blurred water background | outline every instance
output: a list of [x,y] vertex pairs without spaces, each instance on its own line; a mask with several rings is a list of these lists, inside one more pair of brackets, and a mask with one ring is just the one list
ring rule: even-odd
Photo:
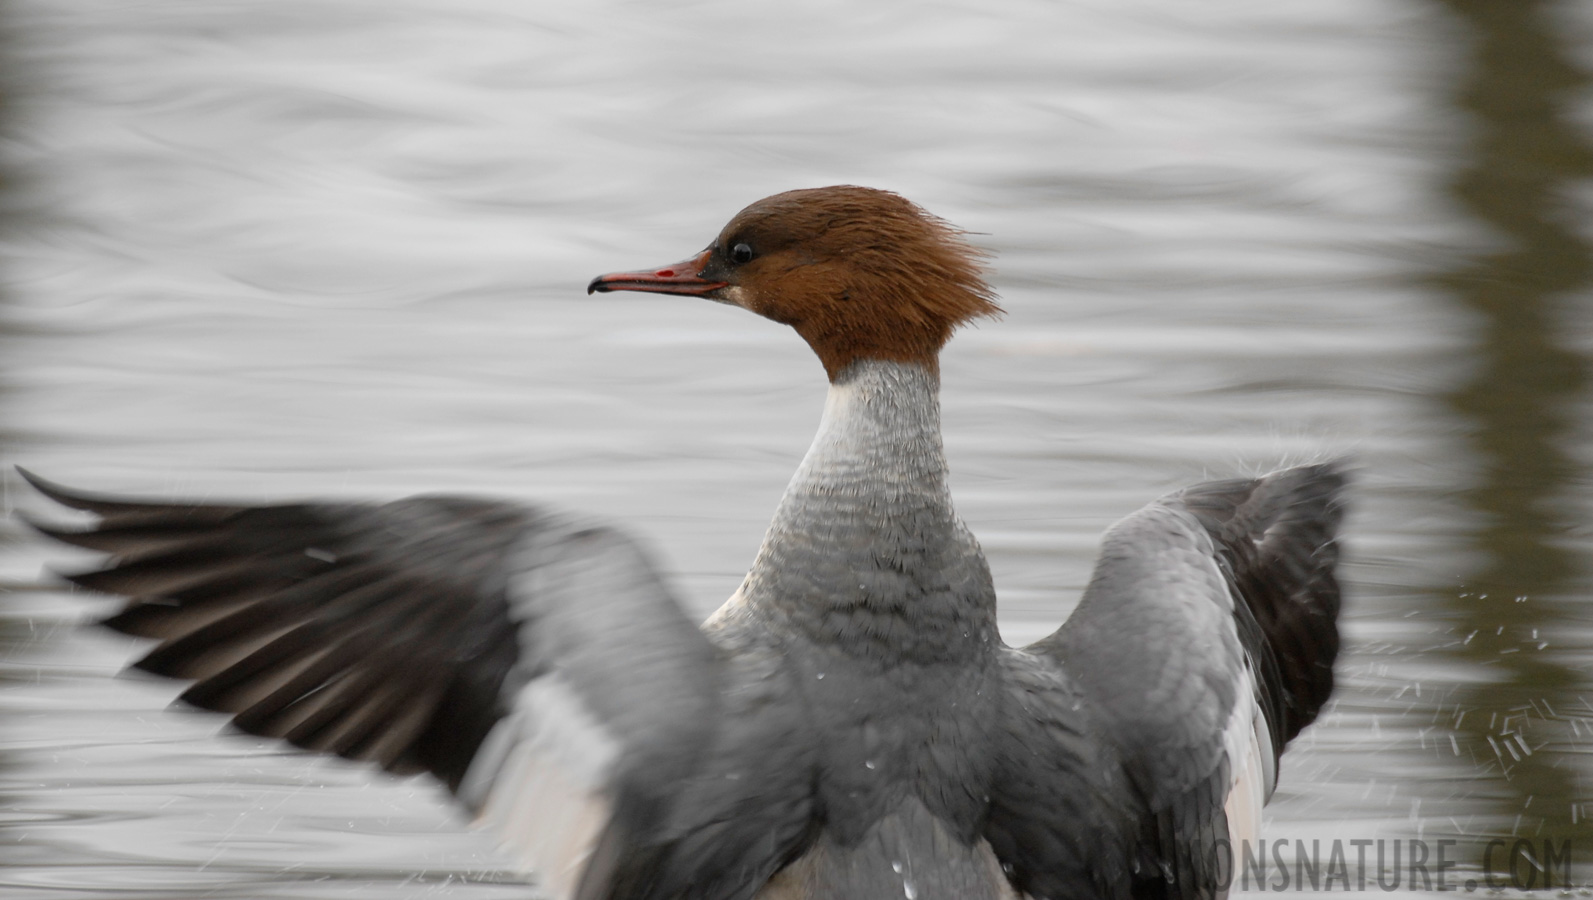
[[[675,260],[697,250],[745,203],[780,190],[848,181],[896,190],[977,235],[1008,315],[957,336],[944,358],[945,436],[960,508],[991,556],[1009,643],[1055,628],[1086,580],[1100,532],[1116,518],[1184,482],[1340,452],[1360,462],[1346,542],[1344,643],[1337,700],[1286,756],[1267,836],[1292,840],[1454,839],[1466,872],[1492,836],[1572,841],[1575,882],[1592,882],[1593,448],[1589,395],[1593,297],[1593,4],[1528,0],[1384,0],[795,3],[484,0],[9,0],[0,7],[0,447],[6,511],[43,509],[8,471],[17,462],[68,484],[169,497],[388,497],[431,490],[499,494],[612,515],[658,548],[694,609],[706,614],[736,586],[819,417],[823,372],[794,334],[741,311],[682,298],[581,293],[592,274]],[[88,562],[39,545],[10,517],[0,527],[0,893],[9,898],[499,898],[528,890],[435,789],[218,731],[216,717],[166,708],[177,686],[116,675],[136,644],[77,626],[107,604],[44,588],[42,566]]]

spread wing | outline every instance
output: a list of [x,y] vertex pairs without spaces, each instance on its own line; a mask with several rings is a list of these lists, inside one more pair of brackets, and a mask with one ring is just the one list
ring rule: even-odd
[[68,578],[83,587],[129,598],[106,626],[159,641],[137,668],[195,682],[181,697],[192,704],[230,714],[239,729],[404,773],[431,772],[496,830],[555,896],[586,899],[671,897],[689,882],[705,897],[746,897],[801,848],[813,816],[806,738],[783,663],[769,654],[721,652],[685,615],[637,544],[612,528],[510,504],[452,497],[418,497],[382,505],[302,504],[259,507],[135,502],[80,493],[22,474],[58,503],[95,514],[99,524],[84,531],[35,526],[52,538],[112,555],[107,567]]
[[[996,850],[1013,870],[1014,885],[1036,896],[1069,896],[1067,874],[1079,868],[1065,844],[1080,828],[1067,805],[1050,814],[1047,789],[1074,796],[1085,787],[1128,803],[1099,821],[1115,824],[1127,817],[1126,833],[1106,829],[1114,854],[1121,845],[1134,897],[1211,897],[1230,868],[1221,855],[1257,833],[1261,806],[1272,791],[1283,746],[1313,720],[1332,690],[1339,591],[1334,575],[1344,470],[1338,462],[1283,470],[1261,478],[1202,483],[1161,499],[1116,524],[1107,534],[1095,572],[1076,611],[1056,633],[1009,657],[1009,692],[1043,677],[1056,683],[1048,691],[1028,690],[1022,703],[1010,703],[1008,745],[1033,746],[1039,721],[1054,720],[1052,744],[1053,755],[1011,753],[1003,776],[1049,786],[1029,799],[996,804],[991,827],[1012,834]],[[1116,771],[1113,777],[1073,766],[1068,777],[1039,778],[1038,766],[1060,767],[1079,755],[1082,743]],[[1120,776],[1129,789],[1114,795],[1102,782]]]

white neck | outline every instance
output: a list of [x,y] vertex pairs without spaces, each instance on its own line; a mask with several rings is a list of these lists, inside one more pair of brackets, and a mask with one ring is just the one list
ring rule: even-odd
[[843,485],[859,487],[864,483],[943,498],[949,511],[950,501],[946,488],[946,466],[941,438],[937,375],[916,364],[865,360],[850,365],[830,387],[818,431],[810,448],[796,472],[782,502],[781,511],[812,493],[826,494]]
[[938,378],[931,370],[910,363],[863,361],[853,364],[832,384],[817,436],[786,491],[746,581],[718,619],[775,617],[812,641],[879,662],[902,658],[928,662],[988,652],[995,638],[994,596],[983,554],[951,506],[939,427]]

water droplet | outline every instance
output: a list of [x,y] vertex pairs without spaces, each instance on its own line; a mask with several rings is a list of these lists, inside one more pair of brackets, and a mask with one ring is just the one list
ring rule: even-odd
[[816,678],[819,680],[823,680],[825,677],[825,673],[821,672],[816,674]]
[[903,864],[899,861],[892,861],[891,865],[894,872],[898,874],[902,873],[904,869]]
[[875,769],[876,765],[875,761],[871,760],[865,760],[865,767],[871,770]]
[[916,889],[910,881],[904,879],[903,883],[904,895],[907,900],[915,900],[917,893]]

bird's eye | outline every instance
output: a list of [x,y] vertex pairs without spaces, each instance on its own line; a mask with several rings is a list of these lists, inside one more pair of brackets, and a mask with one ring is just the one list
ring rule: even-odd
[[732,262],[736,264],[744,264],[752,260],[754,256],[754,252],[750,245],[746,243],[737,243],[731,250],[730,257]]

